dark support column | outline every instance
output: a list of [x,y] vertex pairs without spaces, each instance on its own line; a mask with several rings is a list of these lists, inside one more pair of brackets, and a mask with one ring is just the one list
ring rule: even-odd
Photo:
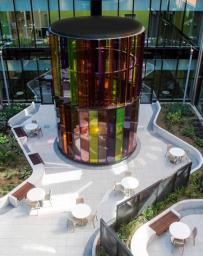
[[102,0],[91,0],[91,16],[101,16],[102,14]]

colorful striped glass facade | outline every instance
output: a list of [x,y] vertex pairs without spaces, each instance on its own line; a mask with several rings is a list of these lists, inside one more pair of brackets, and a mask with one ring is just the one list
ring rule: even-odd
[[111,164],[120,161],[130,155],[134,150],[137,144],[136,133],[138,121],[139,100],[139,96],[141,88],[141,79],[143,59],[144,35],[144,31],[133,36],[115,39],[97,40],[72,39],[54,34],[50,34],[50,40],[52,63],[53,86],[58,117],[58,126],[59,146],[62,152],[70,159],[90,164]]

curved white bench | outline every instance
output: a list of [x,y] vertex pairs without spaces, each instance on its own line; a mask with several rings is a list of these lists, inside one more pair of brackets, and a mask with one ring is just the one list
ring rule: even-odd
[[[202,209],[203,212],[203,199],[188,199],[181,201],[176,203],[176,204],[173,205],[173,207],[176,211],[180,213],[185,211],[198,209]],[[187,215],[189,214],[185,214],[183,215]]]
[[39,104],[37,104],[33,102],[32,101],[31,105],[21,111],[11,118],[9,119],[8,123],[10,127],[14,127],[20,125],[29,118],[36,112],[37,112],[38,108],[39,108]]
[[149,227],[148,223],[145,224],[139,228],[137,230],[133,236],[131,242],[131,251],[133,255],[137,255],[138,252],[140,254],[138,255],[147,256],[148,256],[147,247],[149,242],[155,237],[156,233],[154,230]]

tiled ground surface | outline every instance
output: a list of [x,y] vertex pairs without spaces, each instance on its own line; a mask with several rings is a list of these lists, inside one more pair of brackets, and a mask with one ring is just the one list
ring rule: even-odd
[[159,179],[166,177],[175,171],[179,166],[169,163],[165,157],[166,147],[167,143],[150,131],[150,121],[153,115],[153,106],[144,104],[140,108],[140,118],[138,132],[139,144],[136,151],[125,161],[115,165],[103,167],[93,167],[77,164],[66,159],[60,154],[55,143],[56,133],[56,125],[54,113],[52,106],[43,105],[31,119],[36,119],[42,128],[44,136],[40,139],[34,138],[30,138],[28,142],[28,146],[33,153],[38,151],[45,163],[46,171],[42,186],[47,190],[52,189],[53,197],[52,207],[48,205],[39,210],[39,216],[29,216],[25,205],[10,210],[6,213],[0,216],[0,256],[17,255],[34,255],[41,256],[45,255],[82,256],[82,255],[89,256],[89,252],[84,254],[84,249],[91,236],[95,231],[91,225],[81,228],[77,228],[73,234],[67,229],[67,219],[71,209],[75,203],[75,199],[78,195],[83,196],[94,212],[97,210],[99,219],[101,216],[105,220],[109,220],[115,216],[115,205],[124,198],[112,191],[114,183],[122,179],[124,171],[128,170],[132,171],[134,177],[138,179],[140,184],[136,192],[153,183]]

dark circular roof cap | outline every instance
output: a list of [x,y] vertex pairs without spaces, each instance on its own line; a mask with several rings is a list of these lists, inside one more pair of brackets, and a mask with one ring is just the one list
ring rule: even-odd
[[70,38],[81,39],[93,40],[100,39],[107,39],[120,38],[132,36],[140,33],[144,31],[144,28],[140,22],[128,18],[109,16],[91,16],[89,17],[78,17],[63,19],[59,21],[55,22],[51,25],[50,32],[59,35]]

